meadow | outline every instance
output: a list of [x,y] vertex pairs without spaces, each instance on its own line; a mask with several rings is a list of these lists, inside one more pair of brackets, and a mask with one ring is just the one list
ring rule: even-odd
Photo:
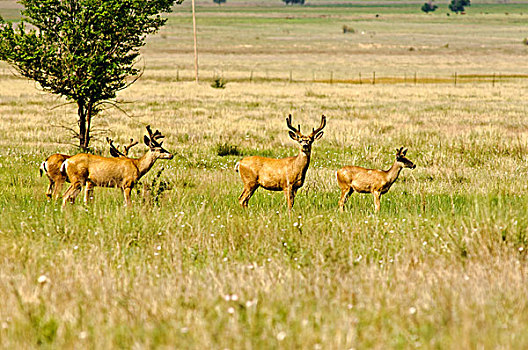
[[[44,195],[48,181],[37,173],[41,162],[55,152],[75,154],[76,148],[64,127],[75,127],[75,108],[16,75],[6,64],[0,63],[0,348],[81,348],[345,349],[362,348],[521,349],[528,348],[528,184],[527,179],[528,115],[526,54],[528,3],[474,2],[464,15],[447,14],[446,4],[428,16],[419,10],[421,4],[401,1],[386,3],[312,1],[313,6],[287,7],[278,4],[228,0],[222,7],[198,1],[197,13],[200,60],[200,84],[193,83],[193,43],[189,1],[175,8],[162,32],[150,38],[143,51],[144,76],[117,97],[126,113],[110,108],[95,120],[94,152],[108,154],[105,135],[124,145],[131,137],[141,141],[148,123],[166,135],[164,146],[174,154],[174,160],[159,160],[133,193],[133,207],[124,209],[120,190],[96,188],[93,204],[77,203],[62,210],[60,203],[48,202]],[[323,138],[314,143],[306,180],[289,217],[283,194],[257,190],[245,211],[237,202],[243,184],[233,167],[244,155],[279,157],[297,155],[298,147],[288,136],[285,119],[289,113],[305,132],[317,126],[323,113],[329,118]],[[343,213],[338,212],[339,191],[334,172],[345,164],[388,169],[393,162],[396,148],[404,146],[417,169],[404,169],[396,183],[381,201],[381,211],[375,214],[372,196],[352,194]],[[16,20],[19,8],[10,1],[0,1],[0,15]],[[147,149],[142,144],[130,150],[137,158]],[[217,77],[226,81],[223,89],[210,87]],[[344,34],[343,25],[355,30]]]

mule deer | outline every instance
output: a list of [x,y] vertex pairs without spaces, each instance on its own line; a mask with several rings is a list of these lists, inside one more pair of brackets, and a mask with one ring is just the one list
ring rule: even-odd
[[236,164],[235,169],[240,175],[244,184],[244,188],[242,193],[239,197],[239,202],[242,207],[247,207],[249,200],[258,187],[273,191],[283,191],[286,197],[288,208],[291,212],[294,202],[294,198],[298,189],[303,186],[307,170],[310,162],[311,146],[314,141],[319,139],[324,135],[322,130],[326,124],[326,117],[322,115],[320,126],[312,131],[308,136],[302,134],[300,130],[300,125],[295,129],[291,123],[291,114],[286,119],[290,137],[299,144],[300,148],[298,156],[279,159],[275,159],[258,156],[250,156],[244,158]]
[[49,156],[41,165],[39,169],[41,175],[46,174],[49,180],[49,184],[46,193],[46,197],[49,199],[57,199],[59,196],[64,182],[69,182],[66,176],[61,173],[60,169],[62,165],[65,160],[71,157],[70,155],[61,154],[57,153]]
[[141,158],[137,159],[123,157],[111,158],[82,153],[74,156],[64,161],[60,171],[66,174],[71,181],[71,185],[63,196],[63,206],[69,201],[74,204],[76,198],[84,185],[85,187],[85,194],[84,201],[88,202],[92,197],[94,186],[107,187],[118,187],[122,189],[124,196],[124,202],[127,207],[131,204],[130,195],[132,189],[141,177],[149,171],[157,159],[172,159],[173,155],[162,147],[162,142],[157,141],[164,137],[158,130],[153,133],[149,126],[147,126],[148,136],[144,135],[144,144],[150,148]]
[[346,166],[337,171],[337,178],[338,184],[341,189],[341,197],[339,201],[339,207],[342,212],[344,210],[344,206],[350,194],[355,191],[359,193],[372,193],[374,197],[375,210],[380,211],[380,199],[381,195],[387,193],[391,186],[397,179],[403,167],[413,169],[417,166],[405,157],[407,150],[402,147],[396,150],[396,159],[390,169],[385,171],[365,168],[356,166]]
[[[42,163],[39,170],[41,177],[44,173],[48,178],[50,183],[46,192],[46,197],[49,199],[57,199],[61,192],[62,187],[65,182],[70,182],[66,175],[61,173],[60,168],[65,160],[71,157],[71,155],[60,154],[58,153],[50,156]],[[127,157],[129,149],[139,142],[134,142],[132,138],[129,145],[124,146],[125,152],[121,152],[113,145],[113,141],[107,137],[107,141],[110,146],[110,154],[114,157]]]

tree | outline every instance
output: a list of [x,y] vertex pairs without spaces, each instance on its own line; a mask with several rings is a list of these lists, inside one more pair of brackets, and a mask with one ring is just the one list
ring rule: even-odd
[[221,3],[226,3],[226,0],[213,0],[213,2],[218,4],[219,5],[223,4]]
[[426,13],[435,11],[438,7],[437,5],[432,3],[432,1],[428,1],[422,5],[421,10]]
[[141,71],[135,67],[139,57],[139,50],[145,43],[146,36],[157,32],[167,21],[159,15],[163,12],[170,12],[173,4],[184,0],[19,0],[24,7],[22,11],[23,19],[17,26],[0,18],[0,59],[10,64],[23,76],[36,81],[43,90],[63,96],[68,101],[77,104],[78,124],[78,132],[74,131],[79,140],[79,147],[84,150],[88,149],[93,118],[101,111],[105,103],[109,103],[116,97],[116,93],[126,88],[139,78]]
[[283,0],[283,3],[284,1],[287,5],[290,4],[297,4],[304,5],[305,1],[306,0]]
[[465,6],[470,6],[470,0],[451,0],[451,2],[448,7],[449,7],[450,10],[456,13],[461,12],[462,12],[465,10]]

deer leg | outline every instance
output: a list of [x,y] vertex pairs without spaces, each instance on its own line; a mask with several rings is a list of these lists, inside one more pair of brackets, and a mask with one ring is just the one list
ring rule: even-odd
[[294,199],[296,191],[295,189],[291,188],[287,188],[284,192],[287,202],[288,209],[291,213],[292,208],[294,204]]
[[54,192],[55,185],[54,181],[50,178],[49,180],[50,182],[46,192],[46,197],[49,199],[51,199],[55,191]]
[[241,195],[239,197],[239,202],[242,207],[246,208],[251,197],[259,186],[258,184],[254,185],[251,185],[245,186],[243,191]]
[[91,182],[87,182],[86,185],[85,190],[85,194],[84,201],[87,205],[93,198],[93,190],[94,186]]
[[132,203],[131,202],[131,192],[132,188],[130,187],[128,187],[123,189],[124,200],[124,204],[126,207],[130,207]]
[[54,183],[52,194],[53,199],[55,199],[55,200],[59,198],[61,194],[61,192],[64,182],[63,180],[59,180]]
[[73,204],[74,203],[77,196],[80,192],[82,189],[82,184],[79,182],[73,182],[63,196],[63,207],[65,206],[68,201]]
[[339,202],[339,208],[342,213],[344,210],[344,206],[347,201],[349,196],[353,193],[354,190],[351,188],[342,188],[341,192],[341,196]]
[[380,210],[380,201],[381,193],[379,192],[373,192],[374,200],[375,209],[378,213]]

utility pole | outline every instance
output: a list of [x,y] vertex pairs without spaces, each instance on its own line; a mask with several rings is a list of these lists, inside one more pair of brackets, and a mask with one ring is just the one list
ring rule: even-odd
[[192,0],[192,9],[193,27],[194,45],[195,75],[195,80],[197,84],[199,82],[198,77],[198,62],[197,41],[196,26],[195,5],[195,0]]

